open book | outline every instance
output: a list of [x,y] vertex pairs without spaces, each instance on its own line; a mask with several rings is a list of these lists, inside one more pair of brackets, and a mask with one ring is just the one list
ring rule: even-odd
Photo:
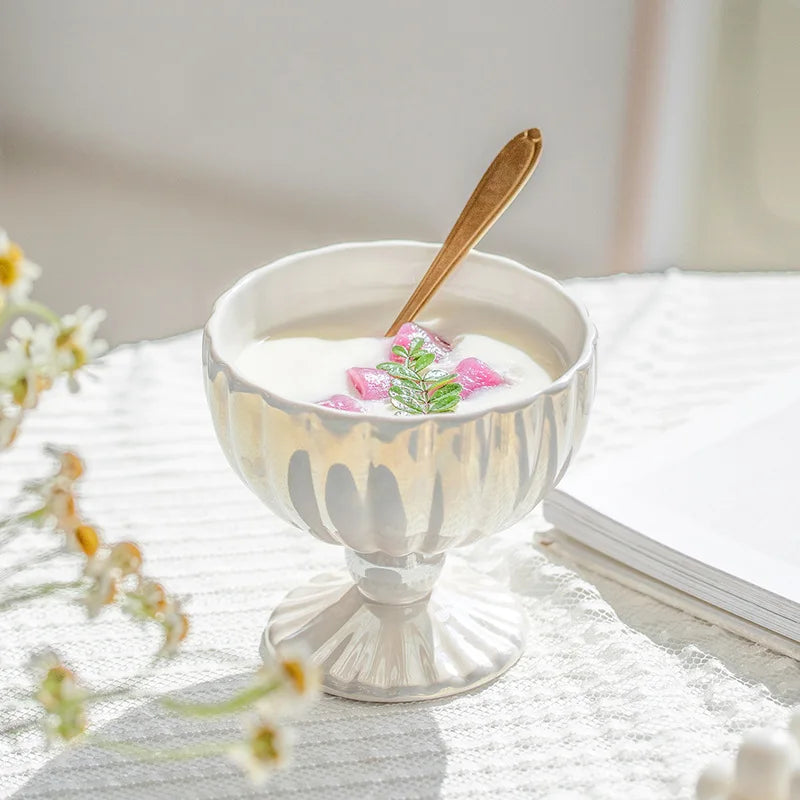
[[573,472],[545,499],[545,517],[556,527],[555,544],[580,563],[781,652],[800,658],[800,369],[779,377],[637,448],[614,457],[600,458]]

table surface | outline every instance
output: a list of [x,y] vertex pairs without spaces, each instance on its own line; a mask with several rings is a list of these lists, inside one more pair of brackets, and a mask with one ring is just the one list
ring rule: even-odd
[[[0,743],[0,797],[124,799],[282,797],[332,800],[357,797],[390,800],[429,798],[689,798],[697,771],[711,758],[731,751],[740,733],[749,727],[784,723],[787,708],[800,701],[798,664],[601,577],[552,560],[533,541],[543,522],[537,511],[522,523],[475,546],[463,556],[478,567],[508,579],[531,616],[527,653],[508,674],[483,690],[438,702],[372,706],[326,696],[299,725],[294,765],[262,791],[253,790],[225,758],[213,757],[187,763],[139,763],[89,746],[47,751],[38,732]],[[0,502],[13,495],[22,480],[42,473],[41,442],[76,446],[88,462],[83,507],[111,539],[131,538],[142,544],[148,573],[156,575],[174,592],[188,596],[193,625],[182,657],[138,684],[143,695],[184,687],[200,695],[229,690],[257,663],[257,644],[270,610],[285,592],[342,560],[341,552],[289,527],[269,514],[230,471],[214,437],[202,389],[198,332],[172,339],[117,348],[79,396],[58,390],[45,399],[12,451],[1,456]],[[587,305],[600,330],[600,380],[590,429],[577,463],[629,446],[800,362],[800,275],[711,275],[674,273],[571,281],[568,289]],[[22,664],[32,647],[55,646],[95,686],[139,674],[155,647],[151,634],[108,613],[86,626],[80,610],[51,599],[0,616],[0,699],[4,723],[13,725],[15,699],[27,684]],[[171,747],[191,741],[198,729],[159,714],[154,700],[106,702],[94,714],[107,736]],[[213,736],[237,735],[234,721],[214,722]],[[40,577],[64,577],[64,563],[40,569]]]

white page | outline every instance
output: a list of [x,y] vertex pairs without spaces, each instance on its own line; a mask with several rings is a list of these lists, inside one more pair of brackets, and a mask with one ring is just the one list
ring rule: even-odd
[[569,476],[551,498],[556,505],[565,494],[648,538],[682,554],[794,602],[800,602],[800,392],[800,371],[794,371],[736,400],[621,456],[593,463],[588,469]]

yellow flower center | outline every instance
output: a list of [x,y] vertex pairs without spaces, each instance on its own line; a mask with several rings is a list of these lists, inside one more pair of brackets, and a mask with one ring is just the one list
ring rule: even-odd
[[253,754],[259,761],[266,762],[270,762],[277,761],[280,755],[276,743],[276,731],[272,728],[268,726],[261,726],[254,733],[251,740],[251,746]]
[[73,358],[73,365],[70,370],[76,370],[81,368],[87,364],[89,360],[88,352],[84,348],[77,345],[73,339],[76,329],[73,327],[63,330],[56,338],[56,346],[61,350],[70,352]]
[[21,273],[20,266],[24,256],[22,251],[16,244],[11,243],[5,253],[0,256],[0,286],[8,288],[14,285],[19,278]]
[[297,693],[302,695],[306,690],[306,676],[302,664],[297,661],[287,661],[282,661],[282,667]]
[[79,546],[85,555],[90,558],[97,552],[100,542],[99,537],[95,529],[88,525],[78,525],[74,532],[75,538]]
[[28,380],[24,377],[20,377],[11,388],[12,399],[17,405],[22,406],[26,404],[26,400],[28,396]]
[[85,366],[88,362],[88,355],[85,349],[74,346],[72,348],[72,353],[74,361],[74,365],[73,369],[79,369]]
[[47,390],[52,386],[52,381],[44,376],[38,375],[33,375],[32,383],[27,376],[20,377],[10,388],[13,401],[18,405],[27,408],[35,407],[38,401],[38,395]]

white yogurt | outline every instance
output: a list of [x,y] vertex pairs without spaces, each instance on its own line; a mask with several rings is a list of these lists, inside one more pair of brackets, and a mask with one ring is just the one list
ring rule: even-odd
[[[368,413],[392,416],[397,412],[388,401],[365,401],[360,399],[348,380],[347,370],[352,367],[373,367],[389,359],[391,338],[362,338],[331,340],[307,337],[291,337],[254,341],[246,346],[235,361],[235,368],[247,380],[287,399],[317,404],[335,394],[349,395],[359,400]],[[472,412],[525,399],[548,386],[553,381],[548,372],[520,349],[490,337],[476,334],[466,334],[455,339],[452,350],[435,365],[450,372],[464,358],[475,357],[489,365],[505,379],[505,385],[479,390],[459,402],[454,413]]]

